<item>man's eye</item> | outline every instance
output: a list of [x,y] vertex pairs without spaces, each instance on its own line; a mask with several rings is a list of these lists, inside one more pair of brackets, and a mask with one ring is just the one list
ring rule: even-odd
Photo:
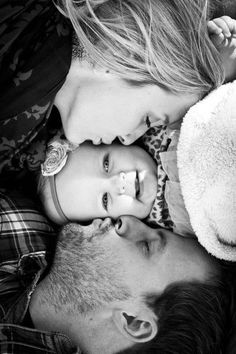
[[150,250],[149,243],[146,241],[141,241],[140,243],[140,247],[141,246],[143,251],[145,254],[149,254]]
[[108,173],[109,169],[109,154],[107,154],[104,158],[103,163],[103,167],[106,173]]
[[146,116],[145,123],[148,129],[151,127],[151,122],[149,116]]
[[108,193],[104,193],[102,197],[102,203],[103,207],[107,212],[108,206]]

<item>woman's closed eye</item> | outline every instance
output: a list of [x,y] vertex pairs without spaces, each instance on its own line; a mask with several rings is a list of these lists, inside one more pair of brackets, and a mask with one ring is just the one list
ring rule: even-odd
[[148,115],[147,115],[145,119],[145,123],[148,129],[151,127],[151,121]]

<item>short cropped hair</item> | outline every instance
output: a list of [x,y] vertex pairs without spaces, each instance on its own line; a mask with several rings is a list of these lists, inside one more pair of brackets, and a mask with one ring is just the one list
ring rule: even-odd
[[223,83],[224,79],[224,71],[220,56],[217,50],[210,39],[207,28],[207,22],[213,15],[219,4],[219,0],[124,0],[59,0],[59,10],[70,19],[78,38],[93,61],[111,70],[126,80],[137,85],[154,84],[177,94],[196,94],[202,96]]
[[229,290],[232,286],[231,278],[227,280],[227,285],[219,279],[215,279],[213,283],[188,282],[169,285],[164,292],[159,296],[148,296],[146,300],[148,304],[158,317],[158,332],[155,338],[151,341],[146,343],[138,344],[116,354],[222,354],[228,329],[228,311],[231,299]]

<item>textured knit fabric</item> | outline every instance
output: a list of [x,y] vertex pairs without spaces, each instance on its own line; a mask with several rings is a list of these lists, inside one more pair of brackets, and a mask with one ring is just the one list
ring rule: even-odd
[[208,252],[219,258],[227,260],[236,261],[236,81],[224,85],[215,90],[191,108],[184,118],[181,128],[177,154],[180,183],[186,207],[190,216],[191,224],[200,243],[206,248]]
[[35,207],[34,203],[14,192],[7,195],[1,191],[0,196],[0,225],[1,229],[0,236],[0,353],[10,354],[59,353],[63,354],[76,352],[69,339],[62,334],[45,332],[39,331],[35,329],[24,327],[24,319],[27,312],[32,294],[37,284],[50,262],[56,242],[56,236],[52,227],[48,224],[47,220]]
[[[69,21],[59,13],[52,0],[20,0],[16,1],[0,0],[0,130],[0,167],[1,177],[10,172],[20,172],[22,168],[34,170],[40,166],[41,161],[38,155],[44,152],[44,141],[45,127],[56,94],[63,84],[70,67],[72,46],[72,33]],[[34,148],[34,143],[36,138],[42,141],[41,152]]]

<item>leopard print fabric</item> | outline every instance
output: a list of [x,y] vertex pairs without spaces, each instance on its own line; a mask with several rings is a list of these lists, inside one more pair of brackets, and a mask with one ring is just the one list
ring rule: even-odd
[[169,145],[171,141],[167,133],[167,126],[158,126],[150,129],[144,135],[141,139],[141,144],[144,149],[152,156],[155,161],[157,165],[157,172],[158,186],[157,195],[150,213],[146,220],[149,225],[154,226],[159,226],[173,230],[173,223],[170,217],[168,207],[165,201],[164,193],[165,191],[165,185],[168,178],[162,166],[160,156],[161,152],[167,151]]

